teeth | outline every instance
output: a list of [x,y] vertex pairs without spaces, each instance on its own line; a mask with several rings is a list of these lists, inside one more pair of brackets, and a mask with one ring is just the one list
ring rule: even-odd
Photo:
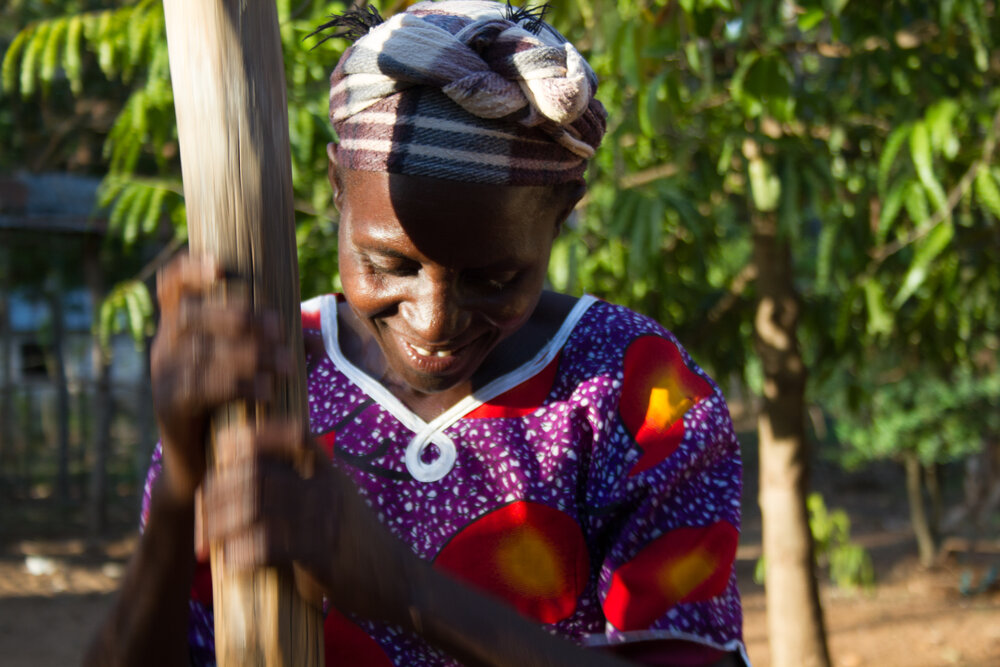
[[411,344],[410,345],[416,352],[422,356],[435,356],[441,358],[449,356],[452,354],[452,350],[440,350],[433,352],[424,348]]

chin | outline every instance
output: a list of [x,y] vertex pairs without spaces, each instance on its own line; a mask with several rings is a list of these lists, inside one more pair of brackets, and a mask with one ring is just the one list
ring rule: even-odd
[[441,376],[420,374],[411,371],[401,376],[406,386],[413,391],[422,394],[427,394],[431,395],[446,392],[457,387],[463,383],[468,381],[470,378],[462,376]]

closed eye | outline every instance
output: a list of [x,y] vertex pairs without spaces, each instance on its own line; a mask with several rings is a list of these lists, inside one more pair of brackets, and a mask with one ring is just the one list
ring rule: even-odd
[[390,259],[383,261],[376,260],[370,257],[365,257],[365,265],[369,272],[379,275],[384,275],[396,277],[406,277],[416,275],[420,269],[420,264],[404,260]]

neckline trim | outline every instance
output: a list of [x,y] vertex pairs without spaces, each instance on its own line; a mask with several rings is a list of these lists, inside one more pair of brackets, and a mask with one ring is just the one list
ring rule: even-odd
[[[407,447],[406,463],[411,474],[420,481],[435,481],[449,473],[455,462],[453,441],[443,432],[455,424],[461,417],[540,372],[555,358],[584,314],[597,300],[595,296],[584,294],[575,304],[553,337],[530,359],[511,371],[498,377],[459,401],[429,422],[417,415],[377,380],[347,359],[340,349],[338,335],[337,299],[335,295],[326,295],[320,305],[321,329],[326,352],[337,369],[415,434]],[[422,463],[420,455],[425,446],[433,442],[443,454],[429,464]]]

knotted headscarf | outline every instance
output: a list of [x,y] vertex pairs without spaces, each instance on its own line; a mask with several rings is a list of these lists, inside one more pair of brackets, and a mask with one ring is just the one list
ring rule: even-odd
[[346,168],[437,177],[470,182],[521,185],[543,185],[582,180],[583,173],[605,130],[605,110],[595,98],[597,77],[577,50],[553,28],[534,16],[511,17],[508,5],[480,0],[446,0],[419,3],[375,26],[344,53],[331,77],[330,118],[339,136],[337,161]]

